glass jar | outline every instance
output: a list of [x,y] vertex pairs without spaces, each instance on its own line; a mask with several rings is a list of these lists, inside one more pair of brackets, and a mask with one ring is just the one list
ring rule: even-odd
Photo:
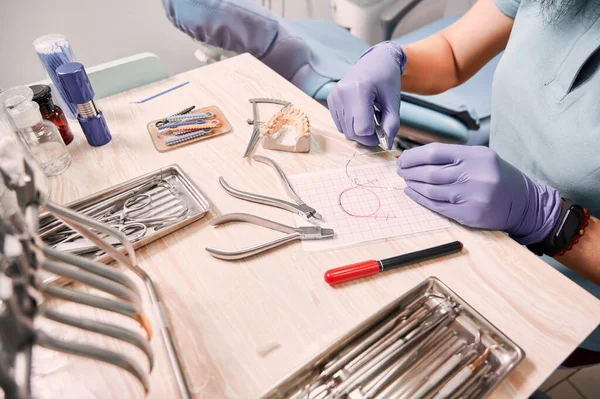
[[[28,161],[32,173],[35,180],[36,187],[42,200],[47,200],[52,192],[49,180],[41,170],[32,155],[29,147],[24,141],[9,115],[4,104],[4,98],[2,90],[0,90],[0,165],[6,162],[10,163],[9,170],[15,170],[12,168],[21,168],[17,162],[24,158]],[[0,203],[1,201],[2,194],[0,194]],[[0,187],[4,186],[0,182]],[[1,214],[3,209],[0,209]]]
[[44,121],[40,112],[39,105],[33,101],[33,91],[28,87],[21,86],[8,89],[2,93],[8,113],[15,125],[24,141],[30,149],[31,154],[42,170],[48,176],[54,176],[62,173],[72,164],[72,159],[56,126],[52,123],[48,121]]

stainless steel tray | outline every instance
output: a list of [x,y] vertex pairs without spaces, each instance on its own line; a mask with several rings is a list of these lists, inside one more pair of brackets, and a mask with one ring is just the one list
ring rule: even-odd
[[[149,228],[145,235],[133,243],[134,248],[138,249],[202,218],[212,209],[213,205],[182,169],[179,165],[173,164],[122,183],[64,205],[73,210],[80,211],[108,199],[136,189],[154,178],[161,177],[173,185],[177,193],[187,202],[189,209],[182,219],[163,228]],[[104,253],[98,257],[91,256],[87,257],[102,263],[108,263],[114,259]],[[64,283],[65,281],[45,272],[43,280],[46,282]],[[40,215],[40,222],[44,224],[55,220],[54,216],[47,212]]]
[[[488,365],[488,378],[482,379],[482,384],[475,397],[480,398],[488,397],[502,380],[506,378],[525,356],[524,351],[516,344],[478,313],[467,303],[443,283],[435,277],[430,277],[420,284],[360,324],[344,336],[333,343],[326,349],[277,383],[272,389],[262,395],[259,399],[288,399],[295,397],[306,399],[307,395],[301,396],[294,396],[310,385],[315,383],[327,365],[330,365],[352,349],[356,343],[365,338],[368,334],[386,323],[420,297],[432,294],[450,298],[461,307],[461,313],[447,326],[460,337],[472,342],[480,339],[484,346],[501,345],[500,349],[489,352],[487,359]],[[363,399],[363,394],[358,390],[342,398],[350,399]],[[339,381],[343,382],[346,377],[342,369],[338,377]],[[329,396],[313,396],[317,398],[329,398]],[[434,394],[430,392],[426,397],[431,398]]]

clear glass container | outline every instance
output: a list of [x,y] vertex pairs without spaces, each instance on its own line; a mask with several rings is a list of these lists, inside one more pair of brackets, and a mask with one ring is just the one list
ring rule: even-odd
[[72,159],[57,128],[53,123],[43,120],[38,104],[32,100],[33,92],[29,87],[21,86],[6,90],[1,94],[8,113],[19,132],[23,140],[29,148],[31,154],[46,176],[54,176],[63,173],[72,164]]
[[[0,90],[0,165],[9,169],[3,169],[6,171],[22,170],[24,165],[18,161],[23,159],[27,160],[32,170],[36,186],[43,200],[47,200],[52,192],[47,176],[45,176],[34,159],[28,146],[24,141],[9,115],[3,101],[4,96],[2,90]],[[6,188],[0,181],[0,214],[12,214],[11,210],[7,209],[10,203],[6,198]]]
[[[32,126],[20,129],[21,133],[30,147],[33,157],[47,176],[53,176],[61,174],[68,169],[72,162],[72,159],[64,144],[56,126],[48,121],[42,121],[37,124]],[[56,140],[57,135],[61,141]]]

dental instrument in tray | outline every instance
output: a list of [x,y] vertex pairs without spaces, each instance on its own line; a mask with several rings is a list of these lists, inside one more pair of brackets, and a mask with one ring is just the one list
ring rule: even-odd
[[253,160],[271,166],[276,172],[286,190],[295,203],[263,195],[246,192],[232,187],[227,183],[223,177],[219,177],[219,181],[222,187],[231,195],[237,198],[283,209],[301,216],[308,221],[312,223],[316,221],[322,221],[323,217],[313,208],[306,204],[298,195],[293,188],[282,169],[272,159],[262,156],[253,156]]
[[[213,206],[178,165],[171,165],[120,184],[69,204],[67,206],[95,220],[108,224],[125,235],[134,248],[139,248],[187,225],[201,219]],[[109,259],[104,251],[99,250],[93,243],[55,218],[47,215],[42,215],[39,231],[40,236],[46,244],[57,250],[82,255],[102,263]],[[123,248],[116,240],[108,238],[108,241],[118,249]]]
[[[210,112],[202,112],[197,114],[193,113],[189,113],[171,116],[166,118],[166,121],[170,123],[176,123],[184,121],[196,120],[203,119],[209,119],[215,117],[214,113]],[[169,123],[161,125],[162,128]]]
[[199,120],[194,124],[187,124],[183,125],[175,123],[172,127],[167,128],[168,132],[175,135],[187,133],[207,129],[213,129],[219,127],[220,121],[215,119],[213,120],[207,120],[201,119],[203,120]]
[[[184,115],[188,114],[193,111],[196,107],[197,106],[194,105],[187,107],[163,119],[156,121],[155,124],[156,127],[159,127],[165,124],[169,123],[169,122],[168,118],[172,118],[172,117]],[[212,117],[213,115],[209,116]]]
[[436,278],[430,277],[420,284],[367,319],[306,363],[295,370],[258,399],[412,399],[487,398],[511,372],[525,356],[521,348],[475,311],[472,307]]
[[[188,126],[184,129],[195,129],[195,127],[189,127],[193,125],[204,124],[208,121],[212,124],[217,125],[219,120],[209,120],[205,118],[201,118],[197,119],[194,119],[182,121],[177,121],[170,123],[163,124],[157,127],[160,131],[174,131],[171,129],[180,128],[186,126]],[[181,130],[183,129],[178,129]]]
[[[78,233],[73,233],[57,243],[52,243],[51,247],[60,252],[67,252],[79,255],[84,255],[90,253],[100,252],[98,246]],[[125,225],[109,225],[126,235],[129,241],[133,243],[142,238],[146,233],[148,229],[147,226],[141,223],[133,223]],[[119,241],[111,237],[103,237],[106,242],[114,246],[119,246]]]
[[[88,215],[99,221],[109,224],[126,234],[131,243],[141,239],[151,227],[161,228],[173,223],[184,217],[189,209],[187,202],[176,192],[173,185],[168,181],[159,178],[153,180],[148,184],[132,193],[126,200],[107,200],[106,206],[112,205],[109,209],[103,212],[96,212]],[[43,226],[41,234],[52,247],[60,251],[67,251],[80,254],[84,254],[93,251],[98,251],[97,247],[77,233],[63,225],[65,229],[59,230],[55,227],[52,234],[45,234]],[[114,244],[119,244],[115,240]]]

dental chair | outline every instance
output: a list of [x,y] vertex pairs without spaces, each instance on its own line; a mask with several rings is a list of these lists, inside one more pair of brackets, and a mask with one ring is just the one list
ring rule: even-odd
[[[337,83],[370,45],[334,23],[326,20],[303,20],[283,19],[251,0],[162,0],[167,16],[173,25],[194,39],[213,48],[221,49],[228,54],[250,53],[313,98],[325,105],[327,97]],[[472,145],[487,145],[489,136],[490,102],[492,78],[500,55],[491,61],[467,82],[442,94],[427,96],[403,93],[400,110],[401,127],[397,137],[400,147],[408,148],[436,141]],[[397,0],[381,11],[380,22],[384,27],[384,40],[393,40],[405,44],[420,40],[448,26],[460,17],[452,17],[438,19],[400,37],[391,37],[398,27],[419,13],[423,14],[424,7],[439,7],[439,0]]]

